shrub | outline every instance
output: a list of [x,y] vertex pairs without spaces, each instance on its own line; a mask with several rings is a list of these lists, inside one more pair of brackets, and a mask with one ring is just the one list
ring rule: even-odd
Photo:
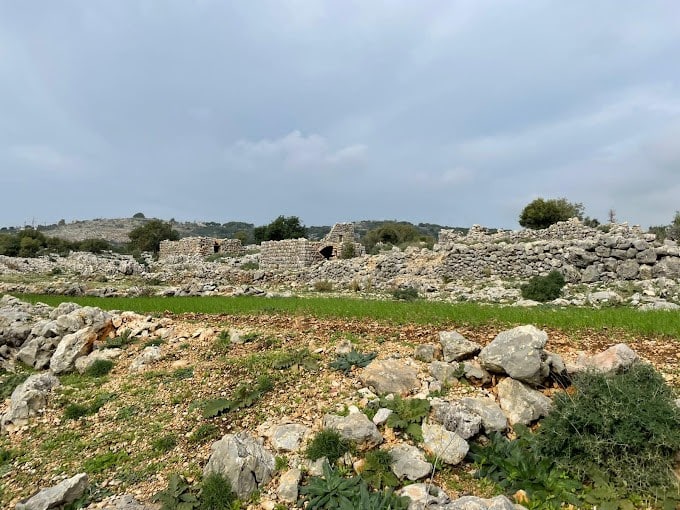
[[133,250],[147,251],[157,253],[159,250],[161,240],[178,240],[179,236],[178,232],[172,229],[171,224],[158,220],[151,220],[143,225],[132,230],[128,235],[130,239],[130,245]]
[[418,290],[413,287],[409,286],[407,287],[395,289],[392,293],[392,295],[396,300],[412,301],[418,298],[419,296]]
[[247,261],[249,262],[242,263],[240,267],[243,270],[255,270],[259,269],[259,265],[257,262],[253,261]]
[[154,451],[163,453],[168,452],[175,448],[178,442],[176,435],[172,434],[168,434],[156,439],[152,442],[152,447]]
[[558,270],[553,270],[546,276],[536,276],[530,279],[529,282],[521,287],[521,294],[523,298],[541,302],[551,301],[559,297],[565,284],[564,276]]
[[16,373],[7,373],[0,376],[0,400],[3,400],[9,397],[17,386],[25,381],[29,377],[29,373],[23,372],[18,372]]
[[522,211],[519,218],[519,224],[524,227],[532,229],[544,229],[555,223],[568,220],[573,217],[583,219],[584,205],[579,203],[572,203],[563,198],[546,200],[538,198],[527,205]]
[[314,290],[317,292],[329,292],[333,290],[333,285],[331,281],[327,280],[319,280],[321,281],[316,281],[313,286]]
[[578,375],[574,380],[574,392],[556,394],[552,412],[544,419],[537,435],[537,445],[540,453],[556,461],[564,469],[580,478],[602,477],[632,490],[652,493],[654,488],[673,486],[672,464],[674,455],[680,448],[680,408],[674,403],[671,389],[666,385],[662,376],[650,365],[639,363],[618,374],[608,374],[589,372]]
[[226,399],[222,398],[209,400],[203,403],[203,418],[209,418],[214,417],[227,412],[252,406],[263,395],[272,389],[273,385],[271,379],[265,375],[261,375],[254,387],[250,384],[243,383],[236,388],[231,399]]
[[267,225],[256,227],[253,232],[253,235],[256,243],[259,244],[263,241],[291,239],[303,238],[307,235],[307,230],[301,223],[300,219],[296,216],[285,217],[280,216]]
[[313,439],[309,443],[304,454],[310,460],[315,461],[321,458],[325,457],[329,463],[333,464],[341,457],[352,450],[353,446],[351,442],[341,437],[337,431],[330,429],[323,429],[317,433]]
[[114,365],[113,361],[106,359],[96,359],[85,371],[85,375],[92,377],[102,377],[108,374],[112,369]]
[[237,499],[236,494],[233,492],[231,484],[228,479],[218,473],[210,473],[202,482],[199,497],[200,502],[198,508],[201,510],[228,510],[232,508]]
[[356,257],[356,251],[354,243],[350,241],[347,241],[342,244],[340,256],[341,259],[350,259]]

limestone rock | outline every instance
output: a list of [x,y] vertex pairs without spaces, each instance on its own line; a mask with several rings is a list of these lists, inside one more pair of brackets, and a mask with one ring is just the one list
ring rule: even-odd
[[228,434],[211,446],[211,455],[204,469],[204,477],[214,472],[220,474],[229,480],[235,493],[241,498],[247,498],[252,492],[265,485],[271,480],[275,467],[275,457],[257,441],[246,433],[242,433],[236,435]]
[[432,361],[428,367],[430,374],[438,381],[443,384],[450,384],[454,382],[458,382],[457,376],[462,375],[462,370],[457,362],[449,363],[442,361]]
[[444,508],[444,505],[450,501],[449,496],[439,487],[426,483],[417,483],[408,485],[397,491],[398,496],[407,496],[411,501],[408,508],[410,510],[432,510]]
[[83,495],[88,486],[88,478],[86,473],[80,473],[71,478],[63,481],[55,486],[42,490],[33,496],[24,501],[17,504],[15,510],[46,510],[60,507],[72,503]]
[[491,380],[491,376],[488,371],[482,368],[480,363],[476,360],[471,360],[463,362],[463,366],[464,374],[465,378],[471,381],[476,381],[485,384],[489,383]]
[[414,359],[428,363],[433,361],[437,358],[438,350],[436,345],[430,344],[422,344],[415,347]]
[[441,425],[434,423],[429,423],[425,421],[422,427],[424,440],[423,445],[427,451],[441,459],[444,463],[455,465],[461,462],[465,457],[469,449],[468,443],[456,433],[448,431]]
[[391,409],[385,408],[379,408],[372,420],[376,426],[380,425],[386,422],[389,417],[393,412]]
[[73,370],[75,365],[75,360],[90,353],[96,340],[99,338],[99,330],[87,326],[74,333],[66,335],[62,338],[50,360],[50,370],[55,374],[61,374]]
[[289,503],[293,503],[297,501],[298,495],[298,487],[302,474],[300,469],[293,468],[281,475],[279,482],[279,486],[277,491],[279,499]]
[[162,355],[160,346],[148,346],[143,350],[141,354],[134,359],[129,369],[131,371],[140,371],[144,369],[147,365],[153,362],[161,359]]
[[370,420],[362,412],[353,412],[347,416],[325,415],[323,421],[323,427],[335,430],[344,438],[369,448],[376,446],[382,442],[383,438],[374,423]]
[[549,374],[549,366],[545,363],[543,348],[547,341],[547,334],[531,325],[527,325],[504,331],[497,335],[495,339],[480,352],[479,360],[482,367],[492,372],[504,373],[515,379],[535,385],[540,384]]
[[456,331],[444,331],[439,333],[439,336],[442,347],[444,361],[448,362],[453,361],[459,361],[473,356],[481,350],[481,346],[474,342],[468,340]]
[[58,378],[51,374],[46,373],[32,375],[14,389],[8,411],[0,418],[0,430],[11,432],[28,423],[30,417],[35,416],[40,411],[46,407],[48,395],[52,390],[60,385]]
[[377,394],[388,394],[392,393],[404,396],[420,388],[420,383],[417,376],[417,369],[399,360],[374,360],[360,372],[359,377],[363,384],[369,387]]
[[112,496],[103,501],[103,505],[100,510],[156,510],[155,507],[150,507],[140,502],[133,496],[129,494]]
[[96,360],[112,360],[117,358],[122,354],[122,350],[118,348],[111,349],[107,349],[95,350],[88,355],[83,357],[77,358],[75,362],[75,369],[82,375]]
[[270,440],[273,448],[278,451],[285,452],[291,452],[299,450],[302,440],[309,434],[310,430],[308,427],[300,424],[286,424],[275,427]]
[[627,368],[638,361],[639,357],[630,347],[623,343],[620,343],[613,346],[600,353],[596,354],[590,358],[580,357],[577,361],[577,365],[582,368],[592,368],[604,372],[612,372]]
[[524,425],[528,425],[539,418],[547,415],[552,405],[550,398],[522,383],[512,378],[506,378],[496,386],[501,407],[511,424],[519,423]]
[[477,398],[465,397],[459,402],[467,408],[481,417],[482,426],[487,434],[495,432],[504,432],[507,428],[507,420],[500,407],[495,401],[489,398]]
[[390,466],[395,475],[400,479],[406,478],[412,481],[428,476],[432,470],[433,465],[426,461],[423,452],[415,446],[404,444],[400,444],[391,449],[390,452],[392,458],[392,462]]
[[451,432],[455,432],[464,439],[468,439],[479,433],[482,421],[479,415],[470,411],[467,407],[460,403],[456,402],[450,402],[437,398],[431,399],[432,413],[432,418]]
[[[446,505],[441,507],[444,510],[517,510],[518,508],[512,501],[505,496],[500,495],[490,499],[485,499],[474,496],[465,496],[451,502]],[[525,508],[520,506],[519,506],[519,508]]]

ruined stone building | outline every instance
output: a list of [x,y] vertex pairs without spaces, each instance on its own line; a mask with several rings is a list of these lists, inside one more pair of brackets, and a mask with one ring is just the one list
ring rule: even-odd
[[166,259],[171,257],[184,256],[199,256],[204,257],[214,254],[237,255],[242,255],[244,250],[239,239],[217,239],[205,237],[188,237],[175,241],[165,240],[160,242],[159,259]]
[[353,247],[354,256],[365,255],[365,247],[355,240],[354,225],[351,223],[336,223],[329,232],[321,241],[312,241],[303,238],[291,240],[273,241],[266,241],[261,244],[260,261],[260,268],[265,270],[302,269],[324,260],[337,258],[342,255],[344,247]]

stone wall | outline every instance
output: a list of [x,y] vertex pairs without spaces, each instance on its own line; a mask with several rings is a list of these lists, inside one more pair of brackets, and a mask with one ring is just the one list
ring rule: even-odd
[[301,269],[309,266],[324,259],[319,250],[320,243],[307,240],[308,239],[288,239],[290,240],[272,241],[266,241],[261,243],[260,259],[260,269],[265,270],[274,270]]
[[554,225],[547,229],[535,231],[505,232],[490,234],[477,229],[469,236],[454,236],[445,231],[436,249],[444,253],[443,274],[450,279],[469,279],[495,276],[503,278],[527,278],[537,275],[544,275],[554,269],[560,270],[570,282],[592,283],[597,281],[630,280],[641,280],[659,277],[680,278],[680,249],[675,241],[655,242],[654,234],[645,234],[637,227],[629,227],[625,224],[609,226],[608,232],[583,226],[578,220],[574,219]]
[[240,255],[244,252],[240,239],[218,239],[203,237],[188,237],[175,241],[165,240],[160,242],[159,259],[165,259],[172,257],[177,257],[198,256],[203,257],[216,254]]

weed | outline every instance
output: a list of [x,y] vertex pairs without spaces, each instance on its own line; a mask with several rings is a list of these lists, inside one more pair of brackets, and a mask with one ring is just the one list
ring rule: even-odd
[[170,451],[176,447],[178,443],[177,436],[173,434],[168,434],[156,439],[152,442],[152,449],[157,452],[166,453]]
[[276,456],[275,459],[275,468],[277,471],[281,471],[288,468],[289,464],[289,462],[287,458],[283,456]]
[[112,370],[114,365],[113,361],[106,359],[96,359],[84,372],[85,375],[91,377],[102,377],[108,374]]
[[168,487],[165,489],[156,493],[152,499],[155,502],[160,502],[162,506],[162,510],[192,510],[199,507],[199,501],[195,493],[190,486],[182,476],[176,473],[171,473],[168,478]]
[[66,406],[64,410],[63,418],[66,420],[74,420],[92,414],[89,407],[84,405],[72,403]]
[[271,379],[267,376],[263,374],[258,380],[254,388],[249,384],[240,384],[234,392],[231,399],[217,399],[209,400],[203,403],[203,418],[209,418],[214,417],[227,412],[252,406],[261,396],[271,390],[273,386]]
[[129,458],[128,454],[123,450],[116,452],[106,452],[86,460],[83,464],[83,469],[88,473],[100,473],[105,471],[114,466],[121,464]]
[[324,457],[332,464],[333,464],[346,453],[352,451],[353,447],[351,442],[341,437],[337,431],[330,429],[323,429],[317,433],[308,445],[305,452],[305,456],[310,460],[315,461]]
[[282,370],[283,369],[292,368],[296,370],[304,369],[312,371],[318,369],[318,358],[310,352],[308,348],[302,348],[304,349],[280,351],[272,361],[271,368]]
[[199,426],[189,437],[188,439],[190,443],[202,443],[215,438],[219,435],[219,429],[216,425],[209,423],[204,423]]
[[430,404],[428,400],[424,399],[412,398],[404,399],[398,395],[390,400],[383,397],[380,401],[380,405],[393,411],[388,418],[385,425],[393,429],[403,431],[407,434],[414,440],[419,442],[423,442],[422,429],[422,421],[429,414]]
[[163,344],[164,340],[161,338],[152,338],[144,343],[142,347],[148,347],[159,346]]
[[181,380],[185,379],[192,378],[194,374],[194,371],[192,367],[186,367],[184,368],[178,368],[172,372],[172,378],[176,380]]
[[367,366],[378,354],[374,352],[365,354],[353,349],[348,353],[339,354],[334,361],[330,363],[330,367],[336,370],[342,371],[346,374],[350,372],[353,367],[357,367],[362,368]]
[[234,504],[237,500],[236,494],[233,492],[231,484],[228,479],[218,473],[210,473],[202,482],[199,497],[200,502],[198,508],[201,510],[227,510],[232,509]]
[[257,262],[253,261],[247,261],[249,262],[242,263],[240,267],[243,270],[255,270],[259,269],[259,265]]
[[391,470],[392,456],[387,450],[376,449],[368,452],[365,457],[364,462],[364,468],[360,476],[373,488],[379,490],[385,487],[395,487],[400,484],[398,479]]
[[134,338],[131,337],[131,330],[124,330],[116,337],[112,338],[108,338],[101,346],[101,348],[124,348],[134,342]]

